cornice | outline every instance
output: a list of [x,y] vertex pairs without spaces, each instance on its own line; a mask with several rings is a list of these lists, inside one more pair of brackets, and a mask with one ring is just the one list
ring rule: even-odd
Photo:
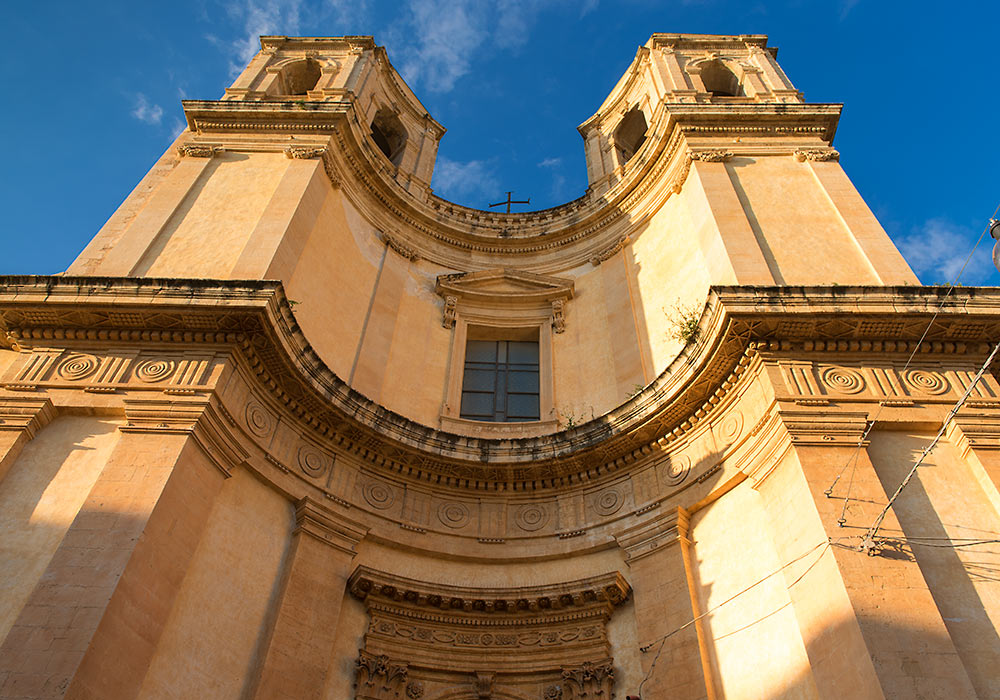
[[[375,154],[367,136],[367,130],[354,105],[354,94],[346,93],[337,101],[185,100],[183,104],[189,127],[200,139],[214,138],[214,146],[246,151],[247,144],[227,144],[221,135],[252,135],[333,137],[332,146],[323,161],[334,187],[342,187],[378,229],[393,231],[396,243],[422,258],[457,270],[469,267],[468,251],[484,254],[476,258],[539,272],[567,269],[596,258],[656,211],[667,198],[681,191],[689,169],[688,137],[754,134],[832,139],[840,112],[840,105],[791,104],[686,105],[661,103],[655,110],[644,147],[616,177],[612,187],[600,197],[590,192],[564,205],[536,212],[506,214],[474,209],[443,200],[427,190],[414,194],[396,180],[396,169]],[[785,149],[770,147],[768,155],[793,154],[797,148],[789,144]]]
[[351,594],[361,600],[373,599],[407,603],[411,605],[448,611],[491,613],[501,615],[528,615],[546,611],[580,610],[596,606],[617,607],[627,601],[632,589],[619,571],[555,584],[528,586],[492,587],[469,587],[422,581],[380,571],[364,566],[358,566],[349,578],[347,587]]
[[909,354],[936,311],[940,310],[921,346],[921,355],[987,354],[990,342],[1000,335],[1000,290],[992,288],[959,288],[905,287],[713,287],[700,322],[698,337],[648,387],[615,409],[578,427],[537,438],[486,439],[461,436],[415,423],[354,392],[322,362],[296,324],[280,283],[267,282],[81,277],[0,277],[0,327],[15,345],[27,349],[96,341],[106,345],[155,343],[210,344],[231,348],[263,391],[307,433],[353,453],[379,471],[395,472],[412,478],[484,488],[535,480],[537,489],[601,477],[655,455],[703,421],[739,381],[751,358],[759,353]]

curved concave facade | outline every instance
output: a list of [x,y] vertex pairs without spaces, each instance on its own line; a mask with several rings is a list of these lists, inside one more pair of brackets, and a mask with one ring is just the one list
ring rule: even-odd
[[653,34],[598,111],[580,126],[590,183],[586,195],[559,207],[520,215],[480,211],[442,200],[429,187],[443,128],[426,111],[370,37],[261,37],[262,50],[219,100],[185,100],[187,127],[63,276],[2,278],[0,376],[0,565],[8,572],[0,607],[0,697],[473,699],[645,698],[995,697],[1000,592],[976,567],[995,567],[993,550],[950,546],[1000,532],[1000,386],[990,372],[977,383],[929,459],[863,552],[866,531],[979,370],[1000,330],[996,290],[922,287],[844,173],[832,145],[841,105],[807,103],[780,68],[766,37]]

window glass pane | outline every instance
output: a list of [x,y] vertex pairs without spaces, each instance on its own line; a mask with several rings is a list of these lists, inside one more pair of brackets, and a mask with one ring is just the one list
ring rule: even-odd
[[508,415],[509,419],[518,418],[533,418],[537,419],[539,416],[539,399],[537,395],[527,394],[509,394],[507,403]]
[[537,372],[511,371],[508,375],[508,381],[507,386],[509,392],[522,393],[532,393],[537,394],[539,390],[539,376]]
[[529,342],[509,341],[509,362],[520,364],[538,364],[538,342]]
[[478,369],[466,368],[463,383],[463,391],[476,391],[493,392],[495,388],[494,384],[495,380],[495,372]]
[[484,417],[488,420],[491,420],[493,416],[493,409],[494,395],[491,393],[481,393],[463,392],[461,406],[461,415],[464,417],[469,416]]
[[467,345],[466,362],[495,362],[497,355],[497,341],[485,341],[469,340]]

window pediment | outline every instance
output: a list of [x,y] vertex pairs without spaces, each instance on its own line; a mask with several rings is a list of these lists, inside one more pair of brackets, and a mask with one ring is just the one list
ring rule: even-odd
[[520,306],[546,306],[555,301],[572,299],[574,292],[574,282],[570,279],[504,268],[438,276],[436,286],[436,292],[446,298],[450,296],[463,303],[474,304]]

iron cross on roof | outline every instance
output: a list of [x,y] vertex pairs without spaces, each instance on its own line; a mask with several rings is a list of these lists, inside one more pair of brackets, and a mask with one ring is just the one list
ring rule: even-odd
[[508,191],[506,201],[498,202],[500,203],[490,204],[489,207],[494,207],[506,205],[506,213],[510,213],[511,204],[530,204],[530,199],[524,200],[511,200],[512,192]]

